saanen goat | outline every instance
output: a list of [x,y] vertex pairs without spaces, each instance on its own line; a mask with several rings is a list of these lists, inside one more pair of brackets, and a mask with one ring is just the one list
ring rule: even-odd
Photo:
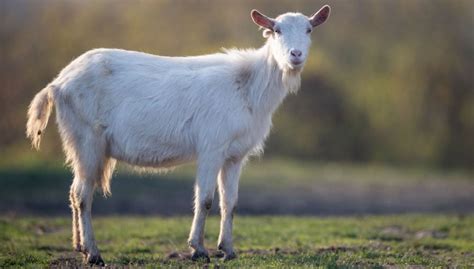
[[56,110],[57,122],[66,158],[74,173],[74,178],[70,190],[70,200],[72,211],[72,235],[73,247],[84,254],[86,263],[104,265],[94,238],[91,220],[91,208],[94,191],[98,186],[106,194],[110,194],[110,179],[117,160],[141,167],[167,168],[193,161],[197,163],[194,216],[188,242],[192,252],[192,259],[210,259],[203,243],[205,219],[212,203],[217,184],[220,197],[221,222],[218,248],[223,251],[225,260],[235,258],[232,236],[233,213],[237,200],[240,172],[248,156],[260,152],[271,127],[272,115],[288,93],[295,93],[300,87],[300,75],[308,55],[312,29],[326,21],[330,13],[330,7],[326,5],[309,18],[299,13],[286,13],[274,19],[266,16],[256,10],[252,10],[251,17],[256,24],[263,28],[263,36],[268,40],[260,49],[238,50],[226,50],[222,53],[190,57],[162,57],[139,52],[114,49],[95,49],[87,52],[74,60],[60,72],[59,76],[37,94],[31,102],[28,113],[27,134],[35,148],[39,148],[41,135],[47,124],[54,103]]

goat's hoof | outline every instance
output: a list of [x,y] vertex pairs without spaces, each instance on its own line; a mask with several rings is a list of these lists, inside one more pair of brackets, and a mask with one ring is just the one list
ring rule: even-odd
[[85,251],[83,251],[81,246],[80,245],[76,245],[74,248],[74,251],[82,253],[85,253]]
[[232,260],[237,258],[237,254],[236,256],[235,252],[232,252],[228,254],[226,254],[228,253],[224,254],[223,262],[224,260],[224,262]]
[[101,266],[101,267],[105,266],[105,262],[103,260],[100,255],[88,255],[87,258],[87,263],[90,265],[94,265]]
[[223,253],[224,253],[223,257],[223,261],[228,261],[237,258],[237,256],[233,250],[231,246],[229,250],[229,248],[223,247],[226,246],[222,243],[219,243],[218,246],[218,250],[219,250]]
[[203,259],[206,263],[210,263],[210,259],[208,254],[205,252],[199,251],[195,251],[192,253],[191,260],[196,261],[202,260]]

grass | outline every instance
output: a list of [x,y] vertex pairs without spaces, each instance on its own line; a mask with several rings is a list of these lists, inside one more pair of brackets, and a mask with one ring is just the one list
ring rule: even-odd
[[[381,267],[397,265],[405,266],[414,265],[436,267],[474,266],[474,215],[396,215],[353,217],[296,217],[284,216],[278,217],[262,216],[256,217],[236,216],[234,238],[239,259],[224,263],[218,258],[215,249],[219,222],[216,216],[210,217],[207,224],[206,242],[212,253],[211,265],[246,268],[251,267],[314,267],[318,266],[333,267]],[[131,216],[94,218],[94,226],[99,247],[107,264],[113,266],[176,267],[202,267],[204,263],[193,263],[182,253],[187,253],[186,241],[191,220],[189,217],[132,217]],[[62,217],[47,218],[41,217],[1,217],[0,222],[0,267],[77,266],[81,264],[81,255],[74,253],[70,244],[70,219]]]
[[[245,168],[240,184],[238,212],[247,216],[237,216],[234,236],[238,259],[223,264],[215,250],[219,222],[215,207],[207,224],[206,243],[213,255],[211,265],[245,268],[252,267],[388,267],[393,266],[474,267],[474,217],[473,174],[465,171],[437,171],[429,169],[403,168],[380,166],[302,162],[275,159],[262,161],[254,160]],[[147,217],[129,216],[125,214],[158,215],[191,215],[194,166],[185,166],[167,175],[134,174],[120,167],[112,182],[113,196],[106,199],[97,194],[94,203],[94,226],[99,247],[106,263],[113,266],[174,267],[203,267],[204,263],[193,263],[188,259],[186,242],[191,222],[190,217]],[[59,164],[22,166],[0,164],[0,267],[75,267],[83,265],[81,255],[72,251],[70,239],[70,219],[64,216],[70,212],[67,203],[71,174]],[[364,217],[338,217],[248,216],[261,214],[328,215],[358,214]],[[435,214],[401,215],[389,215],[398,212],[439,212]],[[110,217],[105,214],[120,214],[120,217]],[[43,215],[60,217],[40,217]]]

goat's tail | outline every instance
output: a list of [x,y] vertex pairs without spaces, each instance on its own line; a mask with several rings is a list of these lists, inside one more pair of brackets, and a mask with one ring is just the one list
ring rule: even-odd
[[52,93],[53,87],[52,85],[48,85],[35,96],[30,104],[28,112],[28,119],[26,129],[26,133],[27,137],[31,139],[32,146],[38,150],[40,146],[41,135],[47,125],[49,117],[51,113],[53,102]]

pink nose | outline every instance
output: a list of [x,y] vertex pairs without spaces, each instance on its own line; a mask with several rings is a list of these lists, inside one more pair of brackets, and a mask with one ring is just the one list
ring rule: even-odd
[[302,52],[299,50],[295,49],[291,49],[290,52],[291,55],[295,57],[300,57],[302,56]]

